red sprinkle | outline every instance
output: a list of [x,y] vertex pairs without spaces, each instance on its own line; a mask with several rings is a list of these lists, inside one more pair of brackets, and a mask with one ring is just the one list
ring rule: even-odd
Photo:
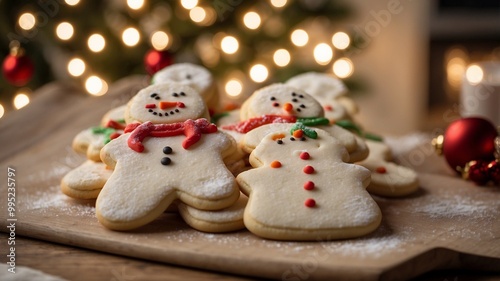
[[377,167],[375,171],[380,174],[384,174],[388,172],[387,171],[385,167],[381,166],[379,167]]
[[309,198],[305,200],[304,205],[307,207],[311,208],[316,206],[316,201],[314,199],[310,198]]
[[301,152],[300,154],[300,158],[304,160],[308,160],[310,158],[310,154],[307,152]]
[[313,171],[315,171],[313,167],[309,165],[308,165],[303,168],[303,172],[307,174],[311,174],[315,172]]
[[271,162],[270,166],[273,168],[279,168],[283,165],[278,161],[274,161],[272,162]]
[[156,108],[156,104],[147,104],[146,103],[145,108],[153,109],[151,108]]
[[310,181],[308,181],[303,185],[305,186],[303,186],[305,190],[312,190],[316,187],[315,186],[314,182]]
[[325,108],[324,109],[327,111],[333,111],[333,107],[331,105],[327,105],[323,107]]

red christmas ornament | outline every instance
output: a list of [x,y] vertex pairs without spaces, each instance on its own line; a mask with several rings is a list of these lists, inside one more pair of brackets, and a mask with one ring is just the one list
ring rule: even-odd
[[465,170],[466,178],[472,181],[478,185],[485,185],[489,182],[490,178],[489,170],[488,165],[489,163],[486,161],[472,161],[465,165],[466,166]]
[[151,50],[146,53],[146,54],[144,58],[144,63],[146,71],[151,75],[155,74],[155,73],[163,68],[172,64],[173,62],[173,58],[171,54],[167,51],[163,51]]
[[491,179],[495,185],[500,186],[500,164],[497,159],[488,164],[488,169],[490,181]]
[[24,54],[23,50],[17,47],[12,49],[10,54],[5,58],[3,62],[2,69],[3,75],[8,82],[16,86],[24,86],[32,78],[34,71],[34,65],[30,58]]
[[464,168],[466,164],[471,161],[490,161],[494,159],[495,145],[495,139],[498,135],[497,131],[494,125],[488,121],[481,118],[472,117],[458,120],[449,125],[444,135],[439,137],[434,140],[434,144],[437,149],[441,151],[450,167],[459,173],[461,168]]

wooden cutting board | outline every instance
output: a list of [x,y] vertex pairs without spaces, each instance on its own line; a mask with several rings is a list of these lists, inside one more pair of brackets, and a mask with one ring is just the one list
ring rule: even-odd
[[[433,154],[429,146],[422,146],[402,156],[401,160],[419,171],[421,189],[416,195],[400,199],[375,198],[383,213],[383,222],[375,232],[363,238],[338,241],[296,242],[283,242],[260,239],[247,231],[223,234],[207,234],[190,229],[176,214],[166,213],[149,225],[131,232],[115,232],[103,228],[94,216],[94,201],[80,201],[68,198],[59,191],[59,182],[63,175],[84,161],[83,157],[72,152],[71,139],[81,130],[97,124],[106,111],[124,103],[148,82],[147,77],[133,76],[115,83],[104,97],[91,97],[68,85],[50,84],[37,91],[30,106],[0,119],[0,139],[2,146],[0,153],[0,166],[5,176],[8,166],[16,170],[16,234],[116,254],[162,262],[244,275],[290,280],[320,279],[379,280],[396,280],[407,279],[434,269],[462,267],[477,270],[500,270],[500,189],[477,187],[454,176],[446,167],[442,160]],[[7,231],[6,188],[2,188],[0,215],[1,231]],[[6,185],[6,178],[2,177],[2,187]]]

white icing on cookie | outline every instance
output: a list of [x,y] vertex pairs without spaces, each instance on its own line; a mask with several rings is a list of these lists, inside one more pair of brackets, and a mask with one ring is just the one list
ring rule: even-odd
[[[377,205],[364,188],[370,183],[370,172],[361,166],[344,163],[348,158],[346,149],[334,138],[324,131],[317,129],[317,140],[307,137],[303,140],[293,136],[289,131],[277,131],[266,135],[250,155],[250,162],[255,169],[244,172],[237,176],[237,180],[244,193],[249,195],[249,201],[245,210],[244,219],[245,226],[256,235],[266,238],[282,240],[317,240],[351,238],[366,234],[376,229],[381,222],[381,213]],[[246,135],[251,137],[253,130]]]
[[221,132],[202,134],[200,140],[186,149],[183,142],[187,138],[183,135],[164,137],[146,137],[142,142],[144,149],[141,153],[130,148],[128,141],[131,133],[125,134],[114,140],[104,147],[101,152],[101,158],[107,165],[114,168],[114,172],[103,188],[97,200],[96,209],[99,221],[108,228],[120,230],[132,229],[148,223],[160,215],[175,199],[179,199],[184,203],[199,209],[211,210],[229,207],[237,200],[239,192],[234,177],[224,164],[222,156],[226,150],[233,149],[234,142],[225,134]]
[[240,110],[240,120],[247,120],[253,117],[259,117],[265,115],[280,115],[302,117],[324,117],[324,111],[318,101],[302,90],[283,84],[272,84],[256,91],[245,101]]
[[208,110],[201,96],[191,87],[181,84],[173,83],[152,85],[145,88],[140,91],[129,101],[125,115],[125,121],[128,123],[150,121],[155,124],[180,122],[189,119],[208,118]]
[[189,86],[196,90],[203,98],[210,108],[217,107],[218,99],[218,95],[212,74],[205,68],[201,66],[189,63],[178,63],[164,68],[156,73],[152,78],[152,84],[157,84],[174,82]]

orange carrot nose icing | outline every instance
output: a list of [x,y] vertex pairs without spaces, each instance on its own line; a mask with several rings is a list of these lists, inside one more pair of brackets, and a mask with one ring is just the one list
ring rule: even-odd
[[159,108],[163,110],[166,109],[174,107],[184,108],[185,106],[183,102],[176,102],[163,101],[159,102]]
[[285,110],[287,112],[291,112],[293,109],[293,105],[290,103],[285,103],[283,106],[283,110]]

